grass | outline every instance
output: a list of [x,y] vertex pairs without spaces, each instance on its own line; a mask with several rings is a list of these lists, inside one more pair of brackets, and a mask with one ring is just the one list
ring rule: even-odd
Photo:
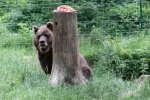
[[[93,65],[93,81],[88,82],[86,85],[81,85],[83,86],[77,85],[73,86],[67,85],[67,84],[60,87],[52,87],[49,83],[49,76],[46,76],[42,70],[39,64],[36,53],[34,47],[14,46],[12,47],[0,47],[0,97],[4,100],[17,100],[15,99],[24,100],[119,100],[133,100],[150,99],[150,89],[149,84],[145,85],[145,86],[142,90],[130,95],[129,96],[128,92],[136,90],[138,86],[136,82],[134,80],[132,81],[123,81],[120,77],[116,78],[115,75],[104,70],[101,70],[103,66],[95,65]],[[80,42],[80,47],[82,47],[80,50],[81,52],[84,56],[92,54],[95,52],[99,52],[103,50],[102,46],[93,45],[88,41],[86,42]],[[132,49],[132,47],[128,44],[134,44],[133,42],[137,43],[138,39],[136,40],[130,38],[126,38],[122,39],[118,38],[114,41],[119,41],[119,45],[124,49],[128,48]],[[148,37],[145,39],[140,39],[144,45],[144,40],[147,41]],[[145,46],[141,44],[138,48],[142,48],[142,50]],[[121,43],[125,43],[125,45],[120,45]]]
[[48,76],[45,75],[42,71],[39,65],[36,57],[35,52],[32,48],[28,49],[23,47],[18,48],[16,47],[14,48],[1,48],[0,57],[1,62],[0,65],[1,68],[0,73],[1,75],[0,82],[1,80],[0,87],[1,92],[0,97],[4,100],[16,99],[25,100],[29,99],[30,100],[42,100],[46,99],[55,100],[79,100],[77,99],[84,100],[98,99],[102,98],[103,99],[112,98],[114,99],[118,97],[121,86],[117,83],[114,81],[118,80],[114,78],[112,81],[111,76],[106,76],[96,77],[96,78],[93,82],[89,82],[87,85],[83,86],[71,86],[67,85],[60,87],[55,88],[51,87],[48,83]]

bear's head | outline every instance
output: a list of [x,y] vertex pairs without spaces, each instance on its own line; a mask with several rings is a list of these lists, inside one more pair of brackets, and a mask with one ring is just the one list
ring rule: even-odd
[[42,53],[43,54],[47,53],[48,52],[52,49],[52,43],[53,31],[52,33],[53,29],[53,24],[50,22],[46,23],[48,24],[39,27],[35,26],[32,27],[32,31],[34,32],[34,44],[38,52]]

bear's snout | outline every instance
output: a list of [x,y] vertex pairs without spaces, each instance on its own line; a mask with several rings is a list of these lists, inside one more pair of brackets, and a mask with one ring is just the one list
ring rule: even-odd
[[40,36],[39,43],[39,47],[42,48],[46,48],[47,46],[46,37],[42,36],[41,38]]
[[47,41],[47,38],[45,36],[41,36],[39,39],[39,45],[38,45],[41,52],[42,53],[46,53],[50,50],[49,49]]
[[45,48],[47,45],[46,41],[39,41],[39,47],[41,48]]

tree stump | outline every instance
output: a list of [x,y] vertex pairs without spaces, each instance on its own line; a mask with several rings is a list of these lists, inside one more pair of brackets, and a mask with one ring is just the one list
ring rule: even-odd
[[85,82],[85,78],[84,78],[82,73],[81,68],[79,65],[79,49],[78,44],[77,27],[77,16],[76,12],[62,12],[54,11],[53,14],[53,30],[54,34],[53,39],[53,62],[52,71],[50,79],[51,83],[56,86],[64,82],[71,84],[84,84]]

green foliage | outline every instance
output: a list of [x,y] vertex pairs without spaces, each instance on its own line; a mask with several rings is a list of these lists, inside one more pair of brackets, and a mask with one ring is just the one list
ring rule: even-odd
[[[99,76],[94,73],[93,72],[94,80],[90,82],[89,83],[88,81],[86,85],[79,86],[81,85],[77,85],[71,86],[66,84],[63,86],[57,87],[53,87],[48,83],[49,77],[44,74],[38,62],[37,56],[35,51],[36,50],[32,48],[18,47],[13,47],[9,48],[0,48],[1,49],[0,54],[0,61],[1,59],[0,68],[1,66],[0,73],[1,76],[0,81],[0,90],[4,92],[0,93],[0,97],[4,100],[15,99],[28,99],[57,100],[90,100],[94,99],[111,100],[121,99],[123,93],[128,92],[129,89],[134,89],[136,88],[136,84],[132,82],[125,82],[116,78],[111,74],[106,74],[106,73],[100,76]],[[148,92],[149,93],[148,88],[146,93],[143,92],[145,95],[143,98],[146,98],[150,95],[145,96]]]
[[129,3],[131,4],[116,5],[109,10],[108,13],[108,15],[109,13],[108,18],[112,20],[112,22],[106,23],[105,22],[103,27],[106,27],[108,30],[108,32],[114,32],[114,33],[118,31],[133,31],[139,29],[139,24],[140,14],[139,5],[135,3]]
[[150,74],[150,50],[149,52],[150,45],[148,45],[149,43],[149,36],[138,36],[140,35],[129,38],[114,38],[113,40],[111,39],[105,38],[102,43],[101,46],[103,43],[103,49],[100,51],[96,51],[87,58],[92,61],[89,62],[93,62],[94,66],[104,66],[102,67],[98,67],[103,70],[108,70],[112,73],[113,73],[118,77],[120,77],[126,80],[129,80],[137,78],[141,75],[144,74]]
[[[28,27],[30,27],[34,24],[33,23],[36,25],[40,25],[44,23],[46,23],[51,19],[52,15],[53,14],[51,14],[54,9],[56,9],[57,6],[61,4],[61,2],[57,1],[58,2],[53,2],[56,0],[43,0],[45,1],[39,0],[31,0],[27,1],[21,0],[23,1],[19,1],[19,3],[13,4],[11,4],[17,6],[13,8],[8,12],[4,14],[3,13],[2,19],[1,21],[9,24],[8,27],[9,30],[13,32],[18,32],[19,28],[18,23],[26,23]],[[20,4],[22,5],[19,5]]]
[[19,28],[18,32],[19,30],[19,33],[25,36],[29,35],[31,33],[29,28],[26,23],[18,23]]
[[[0,90],[4,91],[0,95],[4,100],[13,99],[41,99],[60,100],[58,99],[67,100],[73,99],[75,100],[79,99],[84,100],[91,100],[95,99],[110,100],[122,99],[122,95],[126,92],[131,89],[137,89],[136,84],[131,81],[122,81],[122,79],[129,80],[136,79],[142,74],[150,74],[150,45],[149,41],[150,35],[150,30],[147,29],[150,27],[149,21],[150,15],[149,2],[148,0],[144,0],[143,5],[143,14],[144,26],[145,30],[141,31],[131,32],[140,29],[140,15],[139,2],[134,0],[134,3],[128,2],[131,0],[67,0],[66,4],[68,4],[77,10],[78,16],[79,41],[80,45],[80,51],[84,56],[92,68],[93,72],[93,81],[88,83],[84,86],[75,86],[65,85],[61,87],[54,88],[48,84],[48,77],[44,75],[38,62],[37,56],[35,51],[33,48],[33,34],[31,31],[31,25],[39,25],[47,23],[50,20],[52,20],[52,11],[58,6],[62,5],[62,0],[22,0],[18,1],[6,0],[2,0],[0,3],[1,7],[0,12],[0,62],[0,74],[1,78],[0,79]],[[138,97],[146,99],[149,98],[149,88],[147,84],[148,88],[144,88],[139,94],[131,97],[127,97],[127,99],[134,99]],[[127,34],[125,36],[121,34]]]
[[[91,21],[95,21],[93,20],[97,18],[96,17],[99,12],[98,13],[99,10],[97,6],[97,4],[91,2],[87,2],[85,3],[84,3],[81,5],[77,7],[78,16],[77,14],[79,23],[78,26],[79,24],[79,28],[82,34],[84,31],[84,33],[89,34],[90,30],[91,32],[92,26],[93,26],[96,24]],[[91,22],[89,22],[90,20]]]
[[18,28],[17,24],[22,21],[22,15],[23,17],[22,12],[14,10],[12,10],[12,11],[7,14],[6,14],[2,17],[2,21],[3,23],[7,23],[8,25],[7,24],[7,29],[12,32],[12,31],[17,32],[17,31],[19,27]]
[[[131,3],[130,4],[128,0],[115,1],[117,0],[91,0],[87,2],[86,0],[80,0],[82,1],[74,0],[73,2],[69,0],[65,3],[71,6],[77,10],[78,14],[78,20],[79,24],[78,25],[80,33],[89,34],[92,29],[93,26],[99,28],[103,29],[108,33],[112,35],[116,34],[119,31],[134,31],[139,29],[140,27],[140,10],[139,3],[137,2]],[[16,25],[19,23],[26,23],[28,27],[30,27],[34,24],[36,25],[40,25],[47,22],[52,19],[52,11],[62,4],[61,0],[43,0],[45,1],[39,0],[30,0],[28,1],[22,0],[18,2],[13,2],[8,0],[8,2],[3,1],[7,6],[1,10],[6,12],[1,15],[1,17],[5,20],[0,20],[3,22],[9,23],[8,29],[14,32],[18,32],[19,27]],[[146,20],[150,18],[149,13],[149,3],[145,1],[143,4],[143,10],[144,28],[148,28],[150,26],[148,20]],[[8,6],[12,6],[12,9],[6,10],[4,9],[9,7]],[[127,34],[122,32],[121,32],[121,34]],[[9,24],[14,24],[12,25]],[[137,33],[132,33],[135,34]]]
[[132,79],[134,79],[139,77],[140,75],[145,74],[150,74],[150,68],[149,70],[150,65],[148,64],[150,63],[149,56],[150,58],[149,52],[143,51],[141,54],[138,50],[138,52],[134,51],[130,54],[131,53],[127,53],[119,55],[119,58],[118,55],[116,59],[115,57],[111,63],[111,68],[113,69],[114,73],[116,73],[117,76],[121,76],[122,78],[126,80],[134,78]]
[[80,21],[92,21],[95,17],[97,13],[97,9],[98,10],[95,4],[91,2],[86,2],[88,3],[82,4],[83,5],[78,8],[80,9],[77,9],[78,13],[79,22]]
[[[99,100],[110,100],[123,99],[124,95],[122,94],[129,93],[127,92],[133,90],[137,89],[137,84],[134,82],[127,82],[120,80],[122,79],[115,78],[113,74],[109,74],[104,72],[100,68],[100,66],[94,67],[93,70],[97,73],[93,73],[93,81],[89,82],[88,81],[86,85],[79,86],[81,85],[77,85],[71,86],[66,84],[63,86],[57,87],[53,87],[48,83],[49,77],[44,74],[37,60],[38,60],[36,54],[35,49],[31,48],[19,47],[15,46],[17,47],[5,48],[0,48],[1,49],[0,54],[0,61],[1,59],[0,68],[1,66],[0,73],[1,76],[0,81],[0,90],[4,92],[0,93],[0,97],[4,100],[15,99],[29,99],[60,100],[60,99],[65,100],[90,100],[94,99]],[[126,97],[126,99],[134,99],[139,97],[143,99],[148,98],[149,96],[149,84],[138,94],[139,95],[135,94],[131,97]],[[98,72],[104,73],[102,75],[98,74]]]

